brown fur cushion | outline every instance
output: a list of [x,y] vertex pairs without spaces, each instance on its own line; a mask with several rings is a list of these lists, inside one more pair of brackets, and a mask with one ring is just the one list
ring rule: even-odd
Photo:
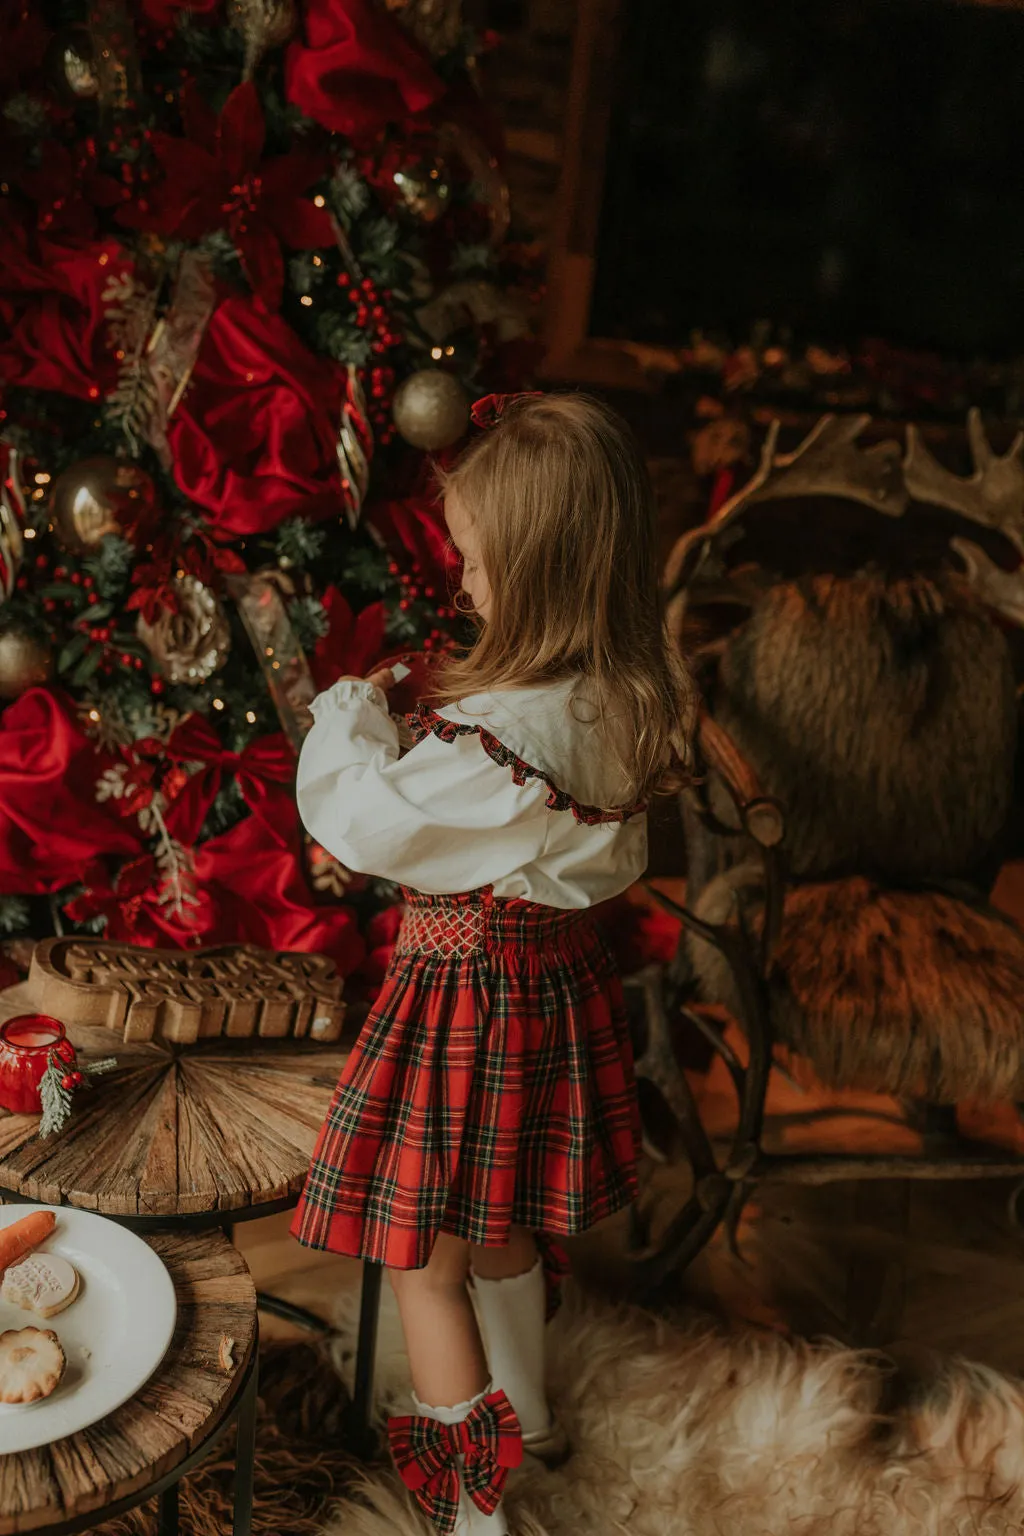
[[[775,1038],[809,1060],[818,1079],[827,1086],[925,1097],[934,1102],[953,1102],[970,1097],[990,1099],[1024,1098],[1024,935],[1008,920],[942,893],[882,890],[863,878],[800,886],[788,893],[769,997]],[[725,921],[739,902],[757,925],[758,872],[749,865],[711,882],[697,906],[712,921]],[[696,939],[690,948],[706,999],[723,1002],[735,1012],[737,1003],[730,975],[717,953]]]
[[792,872],[807,878],[867,871],[878,877],[942,878],[971,875],[983,864],[1003,829],[1011,797],[1016,733],[1015,687],[1007,641],[988,616],[974,607],[952,577],[941,587],[923,576],[896,581],[868,572],[848,579],[821,575],[771,588],[727,646],[709,706],[757,771],[765,791],[780,798],[787,810],[786,856]]

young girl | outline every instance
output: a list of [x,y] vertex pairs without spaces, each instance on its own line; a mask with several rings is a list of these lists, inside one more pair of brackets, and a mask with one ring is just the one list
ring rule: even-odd
[[387,980],[345,1067],[318,1143],[293,1230],[301,1243],[386,1264],[407,1340],[417,1414],[388,1426],[401,1475],[441,1532],[504,1536],[501,1487],[525,1447],[552,1463],[567,1449],[544,1393],[545,1280],[536,1238],[576,1235],[631,1201],[639,1124],[620,981],[587,910],[639,878],[647,860],[645,800],[682,744],[687,702],[685,675],[668,650],[656,588],[652,497],[643,461],[625,424],[595,400],[569,395],[489,398],[473,411],[484,430],[445,478],[445,521],[464,562],[462,602],[480,625],[474,648],[442,673],[442,707],[417,710],[418,743],[404,756],[386,703],[391,674],[341,680],[316,700],[298,771],[298,808],[311,835],[350,869],[400,881],[408,904]]

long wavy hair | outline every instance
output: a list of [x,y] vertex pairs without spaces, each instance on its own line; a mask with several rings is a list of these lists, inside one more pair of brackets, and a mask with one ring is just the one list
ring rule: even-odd
[[472,519],[491,593],[491,612],[468,653],[446,664],[439,678],[440,700],[452,703],[473,694],[579,677],[574,698],[596,715],[623,786],[622,805],[645,800],[654,789],[674,787],[685,775],[693,700],[689,676],[666,631],[656,569],[654,498],[644,460],[627,423],[603,404],[582,394],[522,396],[510,402],[496,424],[479,435],[450,469],[439,474],[442,493]]

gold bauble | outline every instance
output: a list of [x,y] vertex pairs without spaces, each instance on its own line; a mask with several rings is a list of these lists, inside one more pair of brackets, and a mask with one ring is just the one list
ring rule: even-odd
[[52,656],[46,645],[30,633],[13,626],[0,634],[0,697],[13,700],[30,688],[47,683],[52,675]]
[[470,403],[465,391],[456,377],[439,369],[428,368],[417,371],[404,380],[395,393],[393,404],[393,417],[397,430],[408,443],[420,449],[434,451],[448,446],[458,440],[466,431],[469,423]]
[[137,634],[149,650],[156,670],[172,684],[197,684],[205,680],[221,667],[230,649],[230,628],[224,611],[212,590],[192,575],[183,575],[173,583],[176,611],[167,608],[152,624],[140,614],[137,623]]
[[82,461],[69,467],[55,481],[51,496],[50,515],[56,537],[65,549],[79,554],[94,549],[110,534],[116,533],[128,538],[142,513],[153,505],[155,490],[151,477],[135,463],[103,455]]
[[48,63],[55,86],[64,96],[80,100],[92,99],[99,95],[100,83],[94,64],[93,47],[88,29],[83,26],[71,26],[57,30],[48,48]]
[[393,182],[406,208],[427,224],[435,222],[447,211],[451,196],[451,186],[449,174],[443,161],[438,158],[432,158],[394,172]]

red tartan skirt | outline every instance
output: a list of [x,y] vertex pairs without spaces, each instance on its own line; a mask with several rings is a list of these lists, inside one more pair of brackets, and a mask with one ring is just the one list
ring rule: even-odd
[[633,1200],[640,1126],[621,983],[607,947],[588,914],[495,898],[485,891],[441,898],[407,892],[407,909],[383,988],[345,1066],[318,1141],[291,1232],[303,1244],[408,1269],[425,1265],[439,1231],[485,1246],[506,1245],[513,1224],[556,1237],[578,1233]]

